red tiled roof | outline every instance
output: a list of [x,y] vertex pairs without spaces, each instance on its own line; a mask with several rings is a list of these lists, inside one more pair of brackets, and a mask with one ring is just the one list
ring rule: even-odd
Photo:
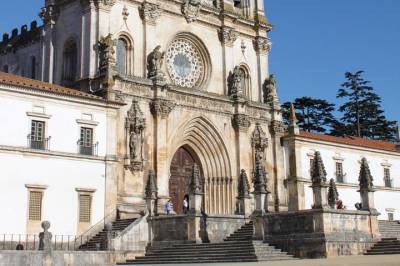
[[383,150],[387,151],[398,152],[396,148],[396,144],[388,142],[373,140],[363,138],[346,136],[347,137],[338,137],[320,134],[306,132],[301,130],[298,136],[310,139],[323,141],[355,146],[367,148]]
[[74,89],[63,87],[59,85],[53,84],[48,83],[23,77],[10,74],[2,72],[0,72],[0,84],[4,84],[9,85],[16,86],[43,91],[59,94],[71,96],[91,99],[104,101],[104,99],[100,97]]

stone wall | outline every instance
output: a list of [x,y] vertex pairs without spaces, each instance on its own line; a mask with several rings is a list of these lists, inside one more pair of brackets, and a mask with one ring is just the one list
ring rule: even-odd
[[265,218],[265,228],[266,226],[265,240],[269,243],[278,247],[296,256],[313,258],[324,257],[331,257],[345,255],[358,255],[373,245],[380,238],[377,222],[377,215],[362,211],[317,210],[307,210],[296,212],[288,212],[276,214],[267,214]]
[[[188,242],[188,216],[182,215],[175,215],[173,216],[164,216],[154,217],[151,219],[152,227],[153,241],[152,246],[161,246],[168,245],[172,243],[181,243]],[[236,215],[228,216],[209,216],[201,218],[200,233],[203,242],[207,242],[216,243],[221,242],[228,236],[244,225],[246,221],[244,216]]]
[[38,251],[0,251],[0,266],[18,266],[22,265],[39,266],[62,266],[66,265],[71,266],[111,265],[115,265],[116,263],[125,261],[125,257],[123,253],[113,252],[103,252],[99,251],[93,252],[85,252],[73,251],[71,252],[55,251],[49,253]]

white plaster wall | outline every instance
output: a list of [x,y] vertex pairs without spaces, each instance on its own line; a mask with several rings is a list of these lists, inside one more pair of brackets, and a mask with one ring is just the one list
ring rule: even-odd
[[[349,209],[355,209],[354,204],[360,201],[360,197],[357,191],[360,166],[360,161],[363,157],[367,158],[372,175],[374,179],[374,184],[377,188],[375,195],[375,202],[377,210],[381,213],[380,219],[387,219],[387,209],[394,209],[395,220],[400,218],[400,208],[396,207],[396,203],[400,202],[400,155],[393,153],[376,150],[366,149],[355,147],[336,145],[329,143],[325,143],[302,142],[300,150],[301,158],[301,166],[300,170],[302,178],[310,179],[309,167],[310,165],[310,156],[316,151],[320,151],[327,173],[327,179],[335,178],[335,163],[338,158],[342,159],[344,173],[346,174],[345,179],[345,186],[338,183],[339,198],[343,200],[345,206]],[[384,188],[384,166],[390,166],[393,190]],[[305,207],[308,208],[312,205],[312,191],[306,183],[305,187],[306,195],[306,200]],[[346,185],[351,183],[351,186]]]
[[43,185],[48,187],[44,192],[42,215],[42,220],[47,220],[51,222],[51,227],[50,231],[55,235],[76,235],[78,222],[78,192],[74,189],[79,188],[88,188],[97,190],[93,195],[92,208],[92,224],[98,223],[104,216],[104,184],[105,180],[104,171],[104,162],[98,161],[86,161],[70,159],[57,158],[49,156],[40,156],[17,153],[8,153],[0,151],[0,181],[2,185],[0,188],[0,210],[2,214],[0,221],[0,234],[25,234],[26,230],[28,210],[28,190],[24,185]]
[[38,97],[33,97],[22,94],[11,93],[3,90],[0,85],[0,118],[5,126],[0,132],[0,145],[16,146],[23,147],[27,147],[27,136],[30,132],[31,120],[36,118],[27,115],[27,112],[34,112],[37,108],[34,106],[44,107],[46,115],[52,116],[47,121],[47,128],[46,137],[51,136],[50,143],[50,150],[55,151],[74,153],[78,152],[77,142],[80,137],[80,127],[87,125],[78,124],[76,119],[82,119],[84,114],[89,114],[93,116],[93,121],[98,122],[98,126],[94,126],[94,143],[99,142],[98,151],[98,156],[104,156],[106,152],[106,119],[106,112],[104,108],[53,99]]

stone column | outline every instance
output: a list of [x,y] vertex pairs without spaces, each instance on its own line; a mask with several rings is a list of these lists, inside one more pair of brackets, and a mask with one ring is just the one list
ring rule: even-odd
[[152,171],[149,171],[148,178],[145,189],[145,197],[147,208],[149,215],[149,217],[155,216],[157,213],[156,205],[157,193],[158,189],[157,188],[157,180],[154,171],[150,170]]
[[189,212],[187,220],[188,232],[188,241],[194,241],[197,243],[201,243],[202,241],[200,233],[201,229],[202,201],[204,194],[202,179],[200,175],[200,170],[196,162],[193,166],[192,174],[189,186]]
[[256,157],[256,164],[254,176],[253,180],[254,190],[253,192],[254,196],[254,201],[255,208],[251,217],[254,227],[254,232],[253,239],[260,240],[264,240],[264,217],[266,209],[265,206],[266,198],[269,193],[266,187],[266,173],[260,157]]
[[361,162],[359,178],[359,190],[361,198],[362,210],[364,210],[376,213],[378,211],[375,209],[374,198],[374,193],[375,191],[373,183],[373,178],[371,174],[367,159],[366,158],[362,158]]
[[163,207],[169,199],[169,168],[167,155],[167,119],[175,104],[170,101],[166,99],[166,91],[167,89],[165,85],[161,86],[156,84],[153,86],[154,94],[154,98],[150,105],[150,109],[154,117],[155,128],[154,135],[154,144],[157,149],[154,149],[155,153],[153,158],[154,162],[155,173],[157,177],[158,197],[157,201],[158,209],[158,213],[164,213],[165,211]]
[[42,18],[44,26],[42,55],[43,59],[42,66],[42,77],[43,81],[51,83],[55,82],[54,81],[54,61],[55,57],[54,50],[54,40],[55,34],[54,29],[60,13],[59,8],[53,1],[46,1],[45,7],[42,8],[39,16]]
[[327,195],[327,190],[328,186],[326,182],[326,172],[322,159],[320,152],[316,151],[314,157],[314,163],[311,174],[312,180],[313,197],[314,199],[313,209],[324,209],[328,208]]

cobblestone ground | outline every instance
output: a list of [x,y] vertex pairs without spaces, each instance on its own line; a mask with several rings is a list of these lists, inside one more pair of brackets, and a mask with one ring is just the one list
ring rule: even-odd
[[[351,256],[343,257],[328,259],[318,259],[312,260],[308,259],[304,260],[288,261],[266,262],[252,263],[236,263],[214,264],[180,264],[177,266],[183,266],[187,265],[194,266],[198,265],[225,266],[231,265],[234,266],[400,266],[400,255],[384,255],[380,256]],[[164,266],[172,266],[172,265],[164,264]]]

